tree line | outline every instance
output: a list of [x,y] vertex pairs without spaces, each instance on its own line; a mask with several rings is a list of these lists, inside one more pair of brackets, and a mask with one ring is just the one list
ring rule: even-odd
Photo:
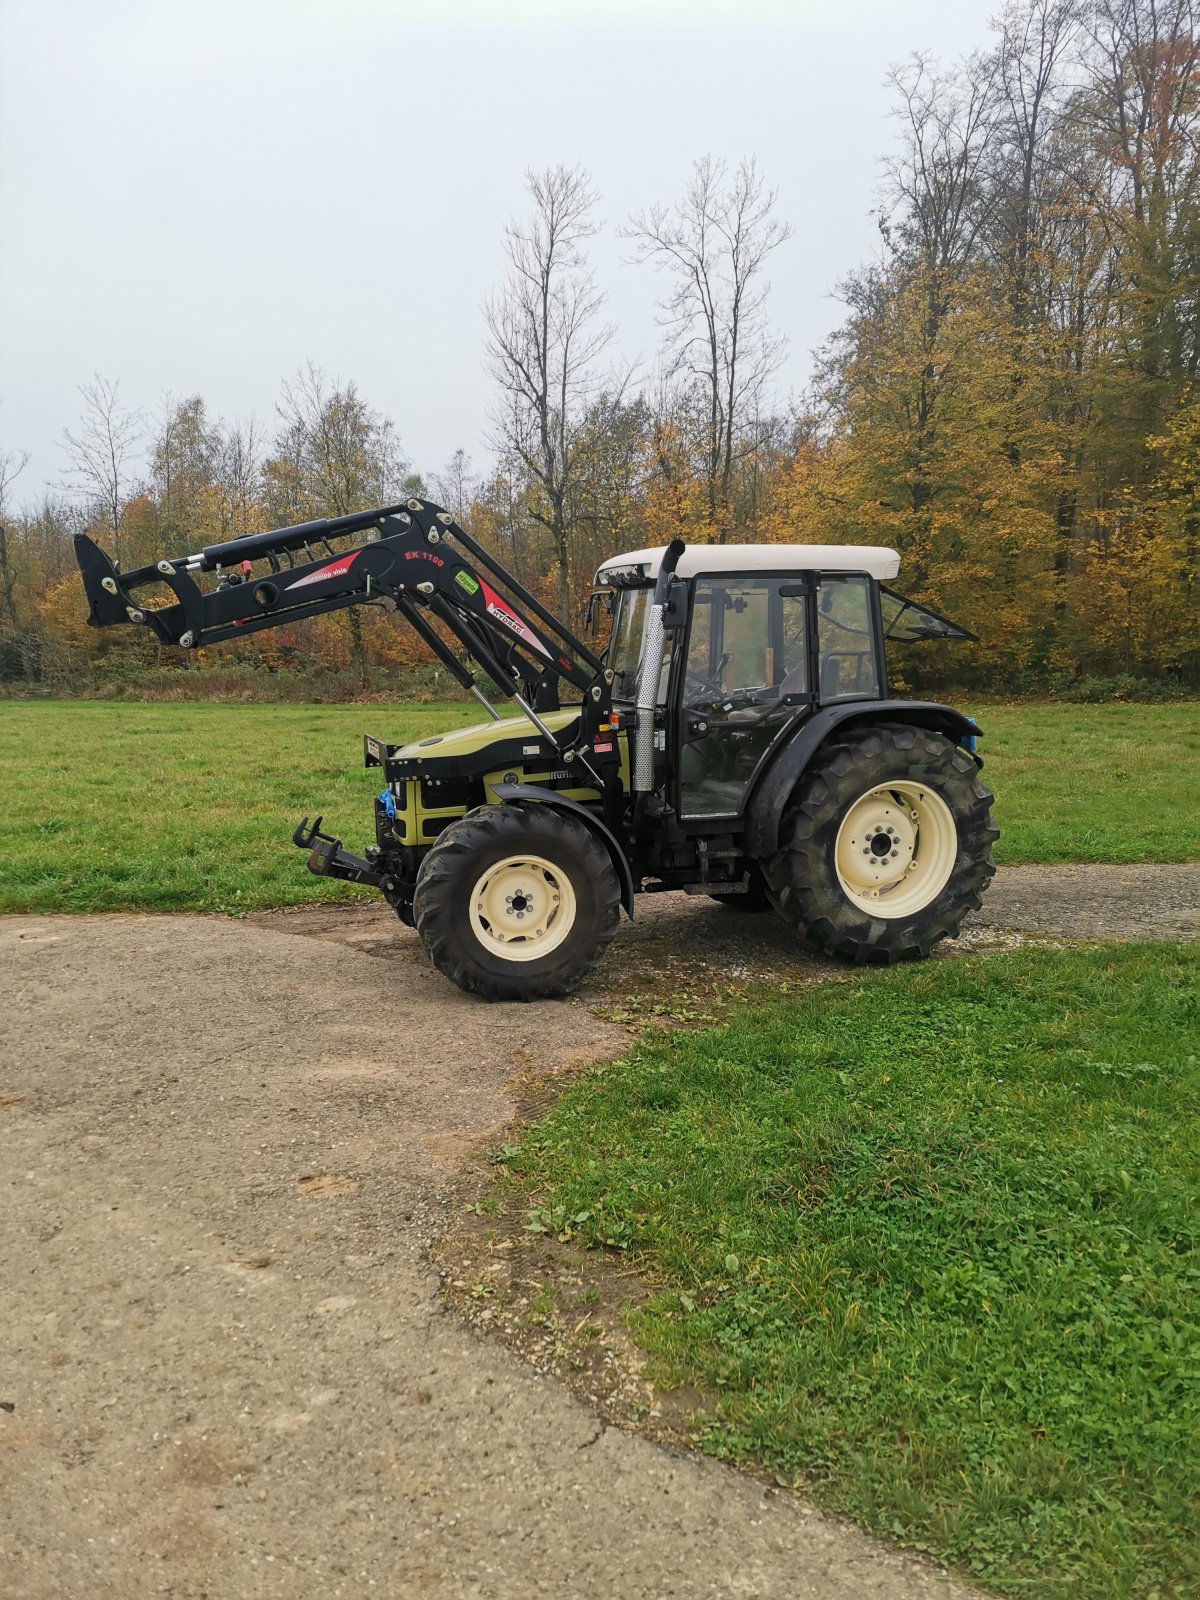
[[[785,344],[769,317],[769,265],[790,232],[757,162],[697,161],[678,200],[631,216],[621,229],[631,260],[652,271],[660,294],[662,346],[647,367],[623,366],[589,256],[599,201],[586,171],[562,165],[529,175],[527,211],[506,230],[507,277],[484,307],[487,363],[494,382],[489,467],[478,473],[462,449],[439,471],[415,472],[394,425],[349,383],[307,366],[282,386],[272,426],[214,419],[201,396],[165,399],[151,419],[125,406],[116,383],[99,376],[81,390],[82,415],[62,439],[71,466],[63,487],[35,505],[13,506],[20,453],[0,456],[0,677],[68,686],[108,669],[130,641],[86,630],[68,534],[88,526],[126,567],[238,534],[429,493],[562,613],[574,617],[604,555],[670,539],[886,543],[901,550],[903,587],[976,630],[982,644],[956,657],[935,647],[918,671],[996,688],[1036,688],[1082,677],[1195,681],[1200,661],[1195,582],[1200,464],[1200,163],[1196,25],[1192,0],[1015,0],[996,19],[989,44],[948,70],[918,55],[890,77],[898,134],[879,201],[877,258],[840,285],[845,320],[818,355],[810,390],[784,399],[776,390]],[[257,668],[332,671],[362,685],[384,670],[422,671],[421,647],[377,616],[354,611],[256,636],[237,651]],[[145,637],[134,655],[139,669],[183,667]]]

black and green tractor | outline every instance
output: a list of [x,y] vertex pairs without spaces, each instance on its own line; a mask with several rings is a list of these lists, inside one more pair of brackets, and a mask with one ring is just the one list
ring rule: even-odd
[[[600,566],[580,638],[438,506],[416,498],[399,505],[250,536],[124,573],[85,535],[75,540],[93,625],[147,625],[162,642],[188,650],[358,604],[376,604],[413,628],[442,667],[486,708],[480,724],[399,746],[368,734],[364,761],[379,772],[372,843],[357,856],[307,817],[293,833],[313,873],[376,887],[452,982],[491,1001],[569,995],[597,965],[639,894],[679,891],[774,914],[813,948],[849,962],[886,964],[926,956],[941,939],[955,936],[992,876],[992,796],[981,780],[977,724],[949,705],[889,696],[886,655],[890,645],[974,636],[888,587],[900,568],[895,551],[858,545],[672,545],[615,556]],[[507,717],[495,708],[476,675],[517,709]]]

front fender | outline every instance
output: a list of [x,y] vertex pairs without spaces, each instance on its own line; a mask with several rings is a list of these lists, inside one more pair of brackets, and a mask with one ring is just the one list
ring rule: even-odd
[[549,806],[575,817],[592,831],[608,851],[618,878],[622,906],[632,920],[634,888],[631,869],[625,853],[616,837],[603,821],[585,806],[560,794],[556,791],[539,786],[516,783],[499,783],[488,787],[505,804],[537,803]]
[[823,708],[802,724],[759,779],[747,802],[743,847],[748,856],[761,860],[778,850],[780,820],[793,789],[816,752],[835,729],[854,722],[901,722],[934,729],[958,743],[980,732],[978,725],[961,713],[940,703],[896,700],[854,701]]

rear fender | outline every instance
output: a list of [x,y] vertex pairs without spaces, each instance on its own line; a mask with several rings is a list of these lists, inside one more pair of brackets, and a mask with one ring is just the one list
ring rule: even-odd
[[780,821],[794,787],[817,752],[834,731],[855,723],[874,722],[906,723],[939,731],[957,743],[964,743],[981,731],[976,723],[951,707],[931,702],[892,700],[874,700],[824,707],[805,722],[779,752],[756,785],[747,804],[743,846],[748,856],[761,860],[778,850]]
[[619,881],[621,902],[629,918],[633,917],[633,881],[629,862],[618,840],[604,822],[585,806],[542,786],[513,783],[501,783],[488,786],[504,804],[538,803],[573,816],[591,830],[608,851]]

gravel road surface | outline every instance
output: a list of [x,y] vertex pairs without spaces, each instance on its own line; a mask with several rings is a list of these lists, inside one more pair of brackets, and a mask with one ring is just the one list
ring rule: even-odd
[[912,1561],[726,1467],[607,1428],[564,1390],[463,1326],[441,1303],[423,1247],[444,1213],[440,1196],[466,1146],[512,1115],[508,1078],[620,1048],[629,1036],[576,1004],[488,1007],[463,997],[417,960],[406,930],[402,964],[261,927],[203,917],[11,918],[0,923],[0,960],[5,988],[0,1082],[5,1200],[0,1225],[4,1355],[0,1365],[0,1591],[8,1600],[380,1596],[397,1597],[770,1597],[830,1600],[963,1594]]
[[[966,1595],[923,1566],[727,1468],[606,1427],[564,1390],[469,1331],[443,1306],[425,1249],[445,1213],[445,1192],[466,1149],[513,1114],[510,1082],[622,1049],[630,1035],[587,1008],[658,965],[739,977],[830,970],[799,952],[774,922],[673,895],[643,902],[618,941],[605,982],[572,1003],[488,1007],[458,994],[426,966],[414,935],[378,909],[327,907],[243,922],[181,917],[11,918],[0,921],[0,1094],[5,1202],[0,1222],[4,1354],[0,1367],[0,1591],[8,1600],[360,1596],[753,1597],[788,1600]],[[1185,937],[1196,935],[1200,867],[1014,869],[1001,874],[972,936]]]

